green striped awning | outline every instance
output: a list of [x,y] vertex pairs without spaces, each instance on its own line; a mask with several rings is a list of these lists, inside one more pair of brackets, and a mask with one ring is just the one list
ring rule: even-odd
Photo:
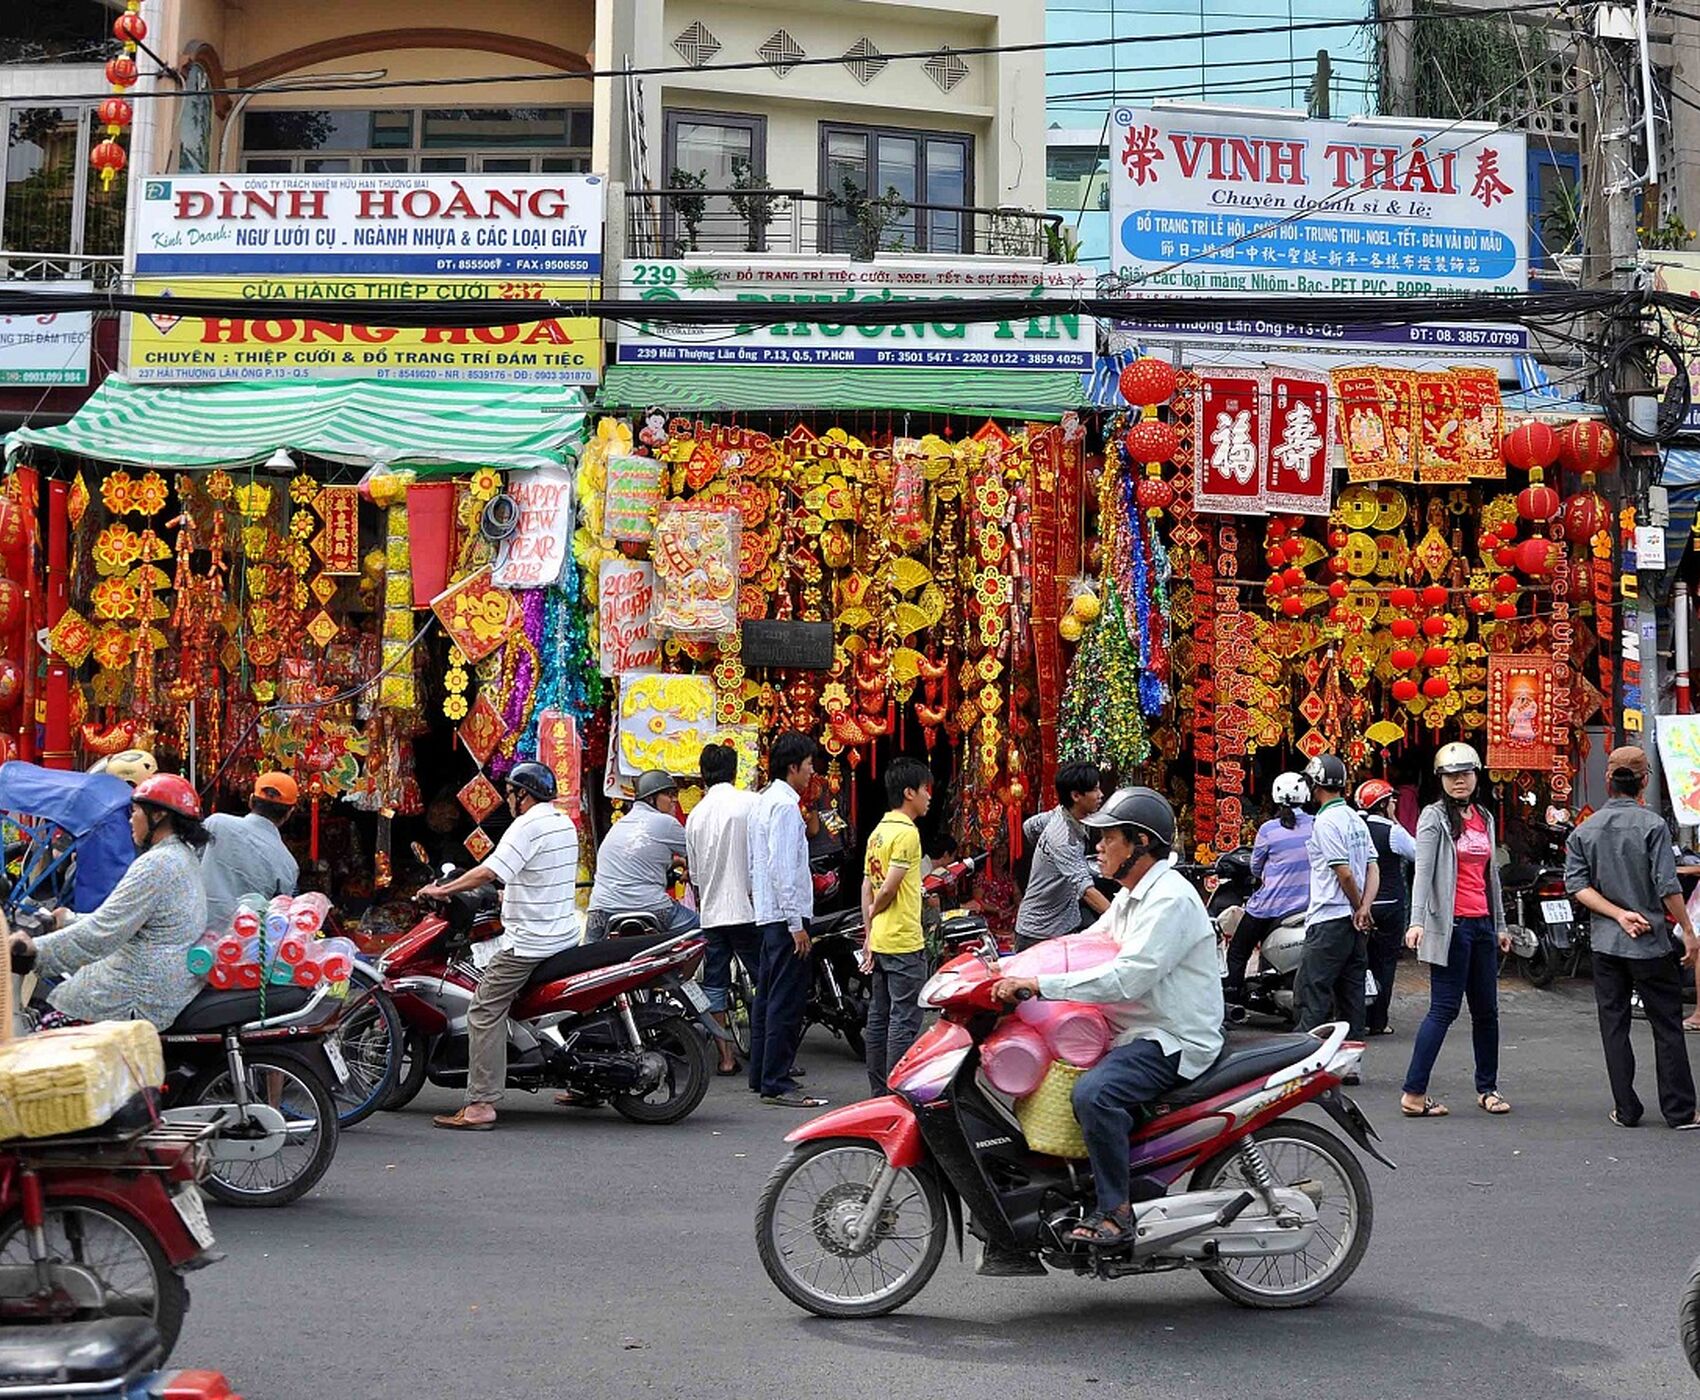
[[181,386],[137,385],[109,377],[68,423],[46,429],[18,429],[5,438],[8,459],[30,445],[102,461],[176,469],[228,467],[262,463],[281,447],[350,465],[408,465],[423,469],[491,465],[508,469],[559,465],[583,442],[584,400],[579,390],[562,386],[360,380],[288,381]]
[[831,366],[661,366],[616,365],[608,367],[597,401],[602,408],[641,410],[649,407],[700,412],[727,411],[858,410],[968,413],[1008,419],[1051,420],[1084,404],[1082,380],[1078,372],[835,367]]

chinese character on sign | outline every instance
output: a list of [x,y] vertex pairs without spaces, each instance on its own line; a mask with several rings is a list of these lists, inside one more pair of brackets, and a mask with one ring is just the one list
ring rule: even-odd
[[1297,476],[1301,482],[1309,482],[1319,450],[1323,447],[1323,439],[1317,430],[1314,413],[1309,404],[1301,400],[1295,400],[1288,411],[1281,442],[1274,447],[1273,454],[1284,470]]
[[1251,416],[1249,410],[1242,410],[1237,413],[1220,412],[1210,438],[1212,449],[1210,465],[1212,471],[1225,478],[1230,478],[1242,485],[1250,481],[1256,470],[1256,449],[1251,434]]
[[1479,200],[1485,208],[1490,208],[1512,193],[1512,188],[1501,176],[1499,169],[1499,156],[1496,151],[1486,150],[1477,156],[1475,181],[1471,192],[1473,197]]
[[1165,158],[1157,143],[1158,131],[1153,125],[1130,126],[1121,159],[1128,174],[1136,185],[1142,185],[1149,181],[1155,182],[1158,178],[1156,163]]

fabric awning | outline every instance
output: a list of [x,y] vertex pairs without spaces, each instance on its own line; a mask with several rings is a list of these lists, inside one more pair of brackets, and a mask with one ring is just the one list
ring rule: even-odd
[[640,411],[651,407],[700,412],[810,411],[957,412],[1009,419],[1053,420],[1083,404],[1081,375],[1073,372],[994,370],[890,369],[814,366],[653,366],[617,365],[608,367],[597,401],[602,408]]
[[262,463],[281,447],[352,465],[408,465],[424,470],[483,466],[530,468],[561,464],[583,441],[584,399],[579,390],[562,386],[358,380],[231,383],[185,386],[137,385],[113,378],[106,380],[69,422],[52,428],[15,430],[6,437],[7,458],[31,445],[98,460],[175,469],[228,467]]

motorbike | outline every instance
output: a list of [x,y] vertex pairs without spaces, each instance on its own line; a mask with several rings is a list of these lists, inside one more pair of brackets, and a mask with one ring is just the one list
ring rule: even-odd
[[949,962],[925,985],[920,1000],[942,1016],[895,1065],[889,1081],[892,1093],[828,1112],[787,1135],[794,1148],[771,1174],[756,1210],[758,1253],[771,1280],[794,1304],[824,1317],[883,1316],[915,1298],[937,1270],[950,1235],[962,1249],[965,1212],[978,1239],[1002,1251],[1037,1255],[1050,1269],[1107,1278],[1193,1268],[1222,1295],[1248,1308],[1292,1308],[1315,1304],[1345,1283],[1363,1259],[1374,1219],[1369,1183],[1359,1160],[1333,1132],[1290,1116],[1306,1105],[1318,1106],[1367,1154],[1390,1167],[1366,1118],[1339,1088],[1364,1051],[1338,1022],[1305,1034],[1231,1034],[1222,1054],[1205,1074],[1164,1096],[1130,1138],[1136,1218],[1134,1239],[1112,1248],[1075,1244],[1067,1236],[1093,1209],[1093,1181],[1083,1162],[1041,1154],[1029,1148],[1012,1102],[981,1075],[979,1046],[1009,1012],[990,996],[997,978],[1038,969],[1033,949],[998,962],[989,946]]
[[1573,828],[1567,821],[1553,821],[1551,812],[1546,823],[1528,819],[1525,824],[1539,837],[1537,863],[1508,866],[1502,874],[1502,891],[1508,930],[1513,938],[1512,955],[1517,957],[1530,984],[1537,988],[1547,987],[1560,976],[1576,976],[1586,966],[1590,951],[1588,918],[1577,910],[1566,889],[1564,877],[1565,845]]
[[[1242,1023],[1250,1013],[1271,1017],[1291,1027],[1296,1021],[1296,979],[1304,948],[1304,915],[1302,911],[1280,922],[1268,932],[1247,966],[1243,991],[1227,1005],[1230,1023]],[[1244,916],[1244,905],[1258,884],[1252,873],[1250,848],[1244,848],[1219,856],[1214,869],[1216,881],[1207,904],[1217,930],[1226,988],[1226,952]]]
[[1688,1364],[1696,1376],[1700,1378],[1700,1257],[1691,1264],[1678,1305],[1678,1325],[1679,1341]]
[[139,1318],[111,1317],[98,1320],[0,1330],[0,1400],[10,1397],[50,1400],[54,1397],[107,1397],[111,1400],[240,1400],[223,1374],[208,1370],[162,1370],[170,1349],[155,1326]]
[[79,1323],[113,1317],[145,1321],[160,1359],[169,1354],[181,1330],[189,1300],[183,1275],[221,1259],[198,1189],[209,1168],[212,1125],[159,1122],[151,1092],[137,1097],[101,1128],[57,1137],[17,1140],[0,1147],[0,1325],[0,1396],[15,1375],[4,1347],[27,1330],[17,1324]]
[[[508,1019],[508,1087],[535,1092],[547,1089],[569,1091],[583,1108],[607,1103],[631,1122],[668,1125],[686,1118],[703,1099],[713,1070],[710,1055],[693,1017],[710,1037],[720,1033],[706,1014],[706,997],[691,979],[701,961],[705,943],[698,934],[664,935],[651,914],[613,917],[606,940],[565,949],[539,964]],[[385,1107],[396,1110],[409,1104],[428,1082],[448,1089],[465,1087],[468,1065],[467,1017],[481,972],[501,933],[497,896],[487,887],[421,903],[418,922],[377,959],[404,1027],[403,1076]]]

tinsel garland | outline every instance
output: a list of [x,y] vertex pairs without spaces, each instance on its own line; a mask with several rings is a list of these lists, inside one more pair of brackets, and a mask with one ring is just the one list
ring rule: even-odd
[[570,565],[560,586],[542,590],[543,596],[538,681],[530,720],[515,749],[521,759],[536,756],[539,724],[544,710],[558,710],[574,716],[582,730],[601,700],[602,682],[598,666],[590,661],[587,614],[578,606],[581,590],[577,565]]
[[502,668],[502,714],[507,736],[491,759],[490,770],[499,777],[508,772],[517,760],[526,736],[535,744],[534,722],[539,678],[539,644],[544,635],[545,589],[520,590],[523,625],[506,643]]

